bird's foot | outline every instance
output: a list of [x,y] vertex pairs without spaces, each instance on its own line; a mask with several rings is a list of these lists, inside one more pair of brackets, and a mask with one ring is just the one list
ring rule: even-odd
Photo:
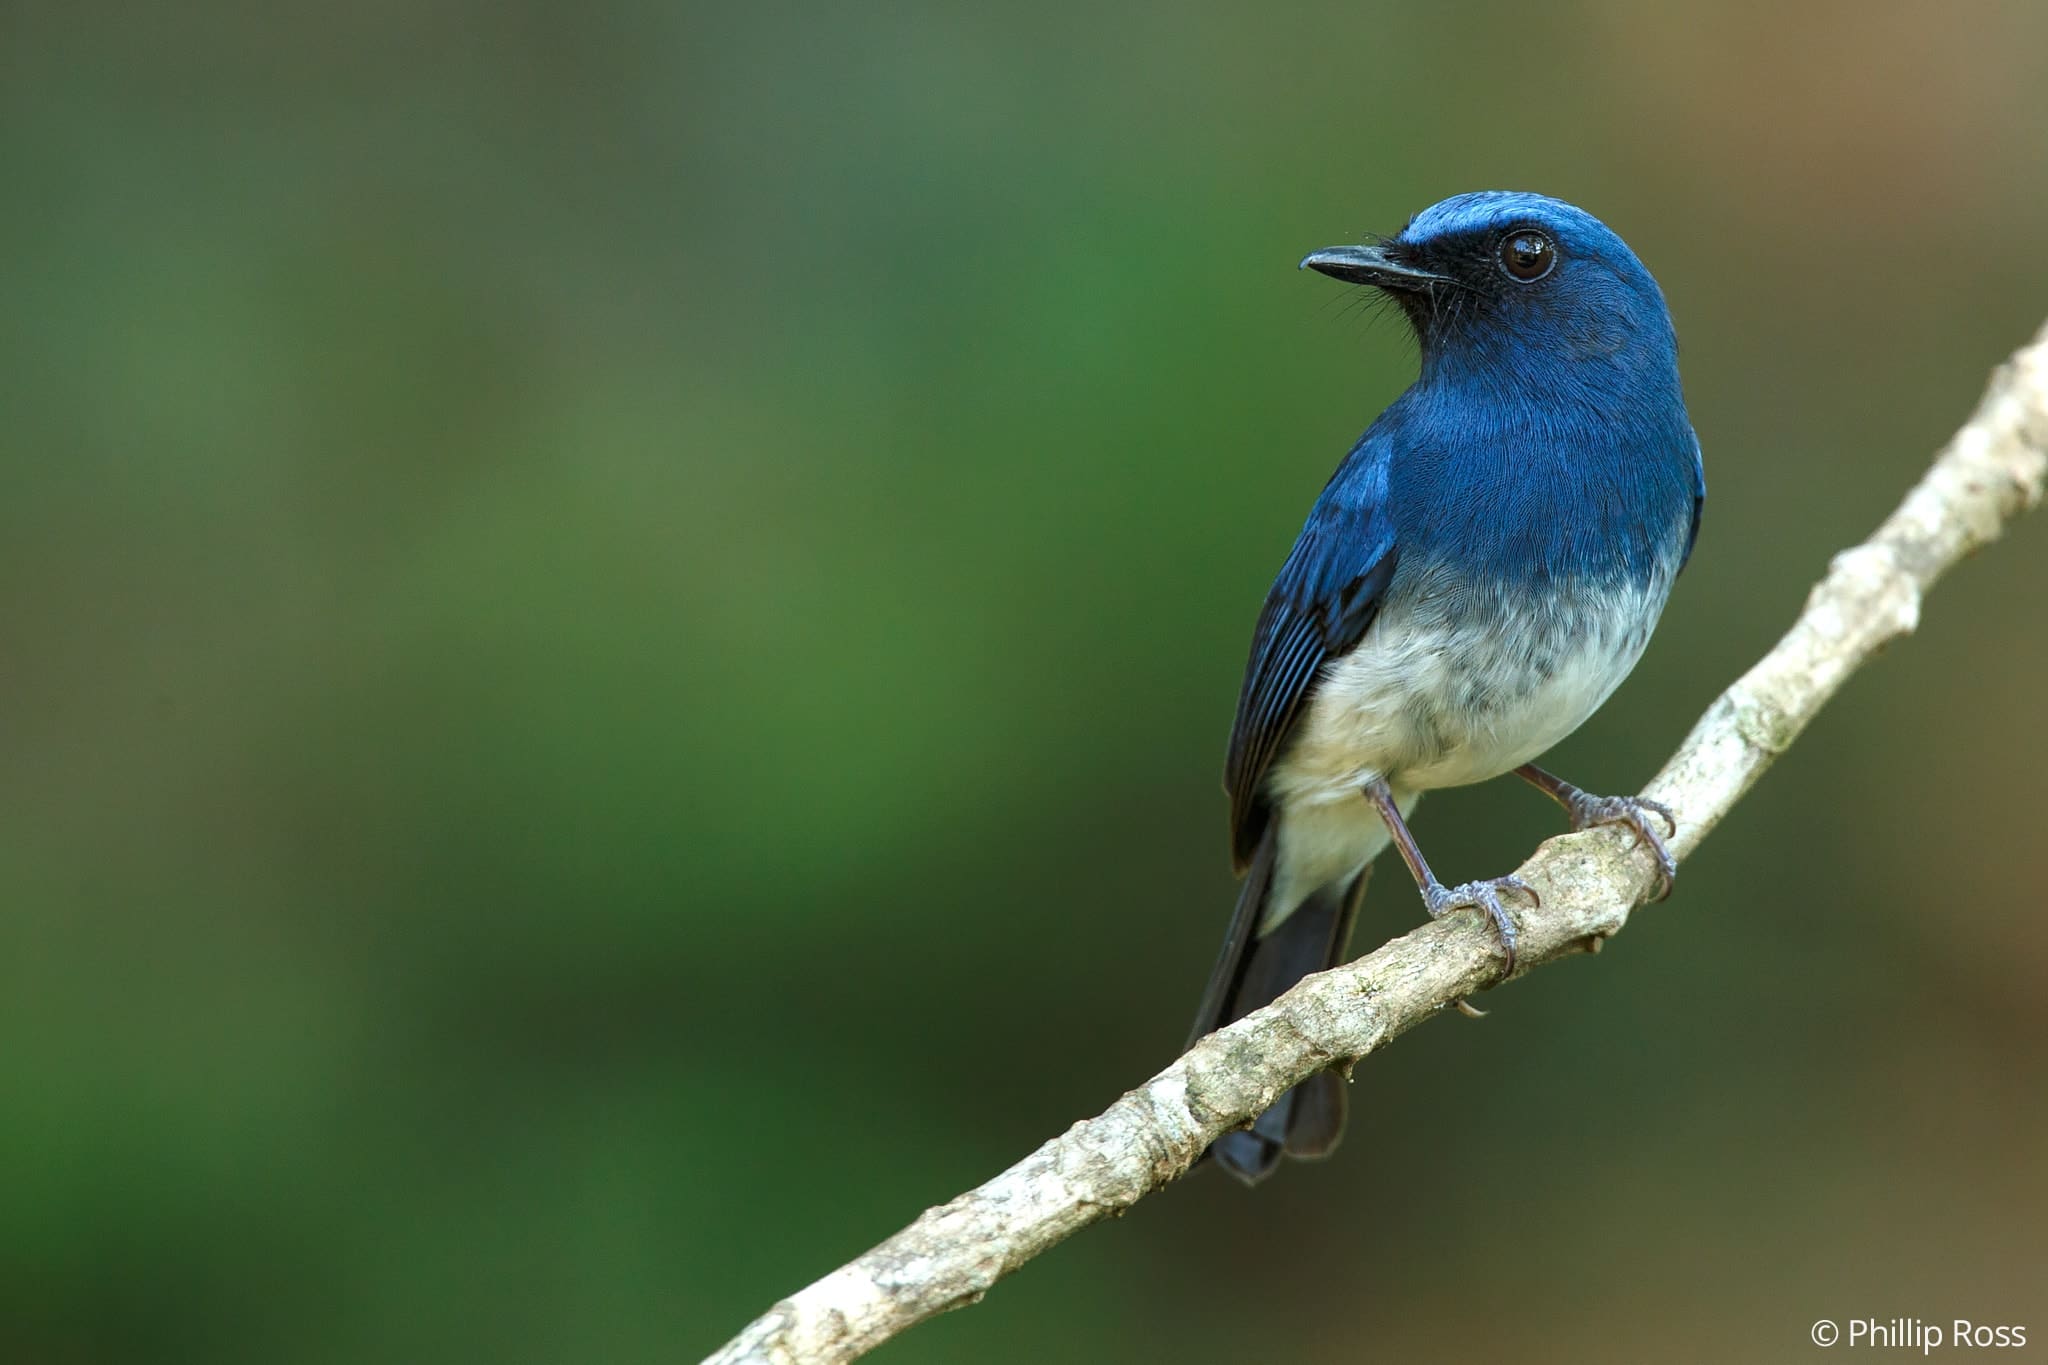
[[1518,893],[1526,897],[1532,906],[1541,906],[1540,895],[1520,877],[1510,875],[1486,881],[1471,882],[1448,888],[1433,881],[1423,887],[1422,894],[1426,910],[1434,919],[1455,908],[1472,907],[1483,910],[1493,923],[1507,958],[1503,978],[1512,975],[1515,965],[1517,930],[1501,899],[1502,893]]
[[1666,842],[1667,835],[1659,833],[1646,817],[1652,813],[1665,822],[1669,836],[1675,836],[1677,824],[1674,812],[1662,802],[1639,797],[1600,797],[1574,788],[1562,798],[1574,831],[1582,831],[1601,825],[1621,825],[1632,829],[1657,862],[1661,884],[1654,901],[1662,901],[1671,894],[1678,865]]

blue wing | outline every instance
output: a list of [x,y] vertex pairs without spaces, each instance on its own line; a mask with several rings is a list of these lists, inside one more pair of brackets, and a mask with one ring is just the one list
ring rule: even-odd
[[1225,784],[1230,797],[1233,855],[1241,873],[1254,855],[1269,817],[1261,787],[1293,724],[1318,684],[1322,664],[1355,648],[1380,609],[1398,557],[1387,499],[1390,441],[1369,431],[1325,487],[1268,595],[1256,627],[1228,749]]

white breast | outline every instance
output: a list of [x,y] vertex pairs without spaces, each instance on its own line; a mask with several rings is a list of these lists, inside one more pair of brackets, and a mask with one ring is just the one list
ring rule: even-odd
[[1533,760],[1582,724],[1629,674],[1648,642],[1676,567],[1643,588],[1563,588],[1532,604],[1527,597],[1447,582],[1428,584],[1387,606],[1354,651],[1326,665],[1319,687],[1265,784],[1279,817],[1279,858],[1263,924],[1268,930],[1317,888],[1349,879],[1387,845],[1387,830],[1361,794],[1368,783],[1384,777],[1404,814],[1425,790],[1485,781]]

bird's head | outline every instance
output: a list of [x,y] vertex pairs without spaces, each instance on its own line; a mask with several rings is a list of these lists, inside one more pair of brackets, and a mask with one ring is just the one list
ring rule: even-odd
[[1676,379],[1676,349],[1671,323],[1659,286],[1626,244],[1600,221],[1573,205],[1533,193],[1485,191],[1448,198],[1416,215],[1398,235],[1371,244],[1327,248],[1308,255],[1300,265],[1337,279],[1381,289],[1403,309],[1422,346],[1425,377],[1434,369],[1527,369],[1540,358],[1666,370]]

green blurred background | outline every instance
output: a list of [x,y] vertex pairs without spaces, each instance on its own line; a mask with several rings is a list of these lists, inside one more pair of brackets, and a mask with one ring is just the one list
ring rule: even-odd
[[[1219,764],[1252,617],[1310,501],[1352,438],[1412,375],[1410,343],[1294,260],[1473,187],[1541,188],[1603,215],[1659,274],[1677,320],[1712,492],[1700,546],[1646,661],[1555,765],[1593,788],[1631,790],[1793,615],[1831,553],[1870,530],[2048,309],[2048,13],[2040,6],[1407,6],[394,4],[6,8],[0,11],[0,374],[7,430],[0,550],[8,778],[0,788],[0,1361],[672,1361],[699,1357],[770,1303],[1110,1101],[1174,1055],[1230,909]],[[892,1361],[1808,1360],[1817,1316],[2022,1322],[2048,1353],[2048,1110],[2041,708],[2048,523],[2033,522],[1939,590],[1919,634],[1855,681],[1649,912],[1599,960],[1556,967],[1492,999],[1489,1021],[1434,1023],[1360,1068],[1345,1150],[1250,1193],[1206,1172],[884,1351]],[[1449,879],[1505,872],[1559,821],[1519,783],[1432,796],[1417,831]],[[1360,947],[1417,923],[1414,896],[1383,880]]]

